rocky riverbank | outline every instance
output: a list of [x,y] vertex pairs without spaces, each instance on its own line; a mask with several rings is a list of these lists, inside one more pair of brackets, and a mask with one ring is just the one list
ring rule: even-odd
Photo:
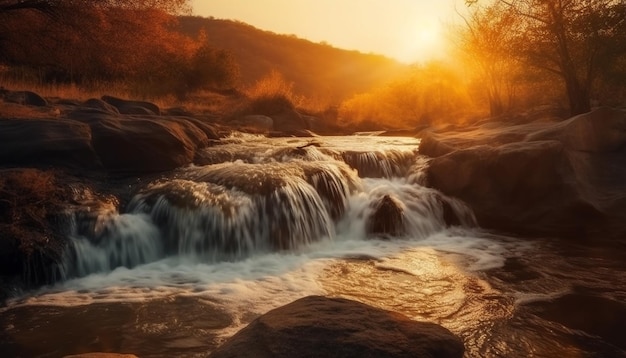
[[[181,108],[162,109],[154,103],[122,99],[110,96],[79,101],[63,99],[48,99],[28,91],[12,91],[1,89],[0,94],[0,206],[0,282],[17,281],[29,288],[58,281],[59,271],[56,267],[65,244],[63,225],[67,208],[80,207],[93,208],[96,202],[128,201],[132,193],[143,180],[151,180],[165,172],[202,161],[197,155],[201,149],[219,143],[220,139],[240,131],[277,136],[312,136],[311,127],[324,131],[322,120],[302,115],[290,107],[277,107],[271,116],[262,116],[266,127],[259,127],[249,123],[241,127],[241,119],[251,118],[248,112],[228,119],[210,114],[194,115]],[[8,294],[2,290],[0,298]]]
[[626,155],[626,111],[608,108],[601,108],[566,120],[543,119],[519,124],[512,124],[507,122],[489,121],[467,128],[424,131],[419,153],[432,158],[427,171],[429,184],[446,194],[464,200],[474,211],[480,226],[517,235],[556,237],[590,242],[625,241],[626,233]]
[[[336,134],[319,119],[302,115],[292,108],[285,107],[270,115],[249,113],[230,120],[208,115],[194,115],[179,109],[162,109],[149,102],[123,100],[107,96],[82,102],[44,99],[30,92],[4,94],[13,105],[39,109],[37,117],[19,117],[0,114],[0,285],[18,290],[55,282],[63,278],[59,267],[66,243],[69,214],[95,218],[100,210],[123,207],[142,186],[168,172],[184,166],[220,163],[201,154],[202,149],[222,143],[225,138],[241,129],[270,136],[314,136],[316,131],[323,134]],[[565,120],[542,119],[520,122],[490,120],[467,127],[430,128],[421,133],[420,153],[430,158],[426,173],[428,184],[449,196],[461,199],[473,209],[479,225],[486,229],[523,236],[559,238],[591,243],[609,243],[623,246],[626,227],[626,111],[601,107],[590,113]],[[249,344],[263,335],[268,356],[287,356],[308,344],[306,351],[312,354],[340,353],[347,347],[365,352],[383,352],[379,356],[410,356],[419,351],[422,356],[462,356],[463,346],[459,340],[439,326],[414,322],[385,311],[376,310],[357,303],[316,297],[305,299],[271,312],[255,321],[215,353],[216,358],[249,354]],[[374,208],[367,234],[401,236],[405,227],[405,213],[393,197],[383,196]],[[447,226],[465,221],[456,214],[448,202],[443,202],[442,216]],[[345,152],[344,162],[359,161],[358,153]],[[330,199],[337,194],[334,186],[322,186]],[[312,344],[317,341],[332,342],[332,348]],[[394,333],[379,330],[379,326],[392,327]],[[0,298],[15,294],[3,290]],[[306,152],[303,145],[292,150]],[[340,216],[341,210],[334,210],[332,216]]]

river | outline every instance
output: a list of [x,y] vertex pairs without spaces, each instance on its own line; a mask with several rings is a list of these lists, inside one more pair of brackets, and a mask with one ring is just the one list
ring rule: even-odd
[[[198,158],[199,165],[183,168],[143,186],[123,208],[104,201],[88,212],[72,209],[68,215],[68,247],[57,284],[15,294],[0,311],[0,352],[7,357],[55,357],[84,352],[128,352],[143,357],[204,357],[228,337],[265,312],[310,294],[343,297],[402,313],[414,319],[439,323],[464,339],[467,357],[625,357],[626,351],[626,265],[622,254],[609,247],[590,247],[548,238],[522,239],[489,232],[478,227],[470,210],[458,201],[425,186],[424,168],[429,162],[417,154],[420,139],[367,136],[273,139],[239,134],[205,150]],[[380,201],[387,196],[403,211],[402,231],[391,236],[372,229],[372,218]]]

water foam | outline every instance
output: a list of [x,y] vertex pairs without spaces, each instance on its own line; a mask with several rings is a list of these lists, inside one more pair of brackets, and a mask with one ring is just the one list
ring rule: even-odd
[[[356,171],[336,156],[364,144],[343,138],[315,146],[304,146],[302,141],[283,141],[281,145],[257,137],[231,138],[228,151],[248,159],[213,165],[191,167],[178,171],[172,178],[151,183],[138,192],[124,213],[107,211],[97,218],[91,230],[75,230],[65,265],[66,277],[77,277],[42,291],[34,301],[56,304],[69,303],[78,304],[96,301],[141,300],[173,294],[202,295],[227,301],[248,302],[243,296],[253,291],[271,298],[271,306],[303,295],[323,293],[317,281],[321,269],[334,262],[356,258],[381,258],[424,245],[473,258],[459,263],[470,269],[482,269],[501,264],[504,249],[491,241],[477,238],[471,211],[461,204],[417,183],[425,161],[417,156],[410,160],[406,153],[413,153],[416,141],[392,138],[375,138],[380,154],[391,149],[388,162],[382,168],[399,158],[405,162],[402,167],[408,178],[392,177],[399,169],[389,169],[381,178],[359,178]],[[404,213],[406,229],[404,236],[389,241],[389,237],[367,236],[367,223],[377,203],[386,195],[393,196]],[[452,228],[446,220],[446,210],[452,211],[461,226]],[[257,305],[264,306],[257,298],[250,298]]]

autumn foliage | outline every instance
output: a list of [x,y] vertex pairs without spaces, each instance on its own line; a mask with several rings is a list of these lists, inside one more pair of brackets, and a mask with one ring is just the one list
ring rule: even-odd
[[435,62],[424,65],[415,65],[409,73],[401,80],[393,81],[387,85],[371,91],[356,95],[341,104],[339,108],[339,116],[342,121],[362,126],[366,130],[378,128],[391,129],[397,129],[414,128],[451,120],[461,112],[466,111],[470,105],[466,87],[461,73],[453,67],[444,63]]
[[71,1],[61,2],[53,11],[28,8],[4,12],[0,2],[0,60],[5,66],[5,76],[46,83],[75,83],[86,86],[102,82],[123,84],[142,93],[162,94],[171,93],[181,96],[203,88],[229,88],[235,85],[238,73],[237,66],[229,53],[211,47],[204,37],[191,38],[176,31],[177,18],[171,13],[184,8],[186,1],[122,1],[90,2]]

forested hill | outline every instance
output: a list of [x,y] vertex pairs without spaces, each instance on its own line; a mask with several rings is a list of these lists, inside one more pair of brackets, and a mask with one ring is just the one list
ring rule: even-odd
[[288,81],[293,82],[295,91],[304,95],[326,97],[338,100],[346,98],[356,93],[367,91],[400,76],[409,67],[394,60],[383,56],[339,49],[325,44],[316,43],[289,35],[283,35],[261,30],[247,24],[235,21],[191,16],[182,16],[179,23],[180,29],[185,35],[196,38],[203,29],[211,46],[228,50],[234,55],[240,67],[242,85],[251,84],[274,69],[281,73]]

